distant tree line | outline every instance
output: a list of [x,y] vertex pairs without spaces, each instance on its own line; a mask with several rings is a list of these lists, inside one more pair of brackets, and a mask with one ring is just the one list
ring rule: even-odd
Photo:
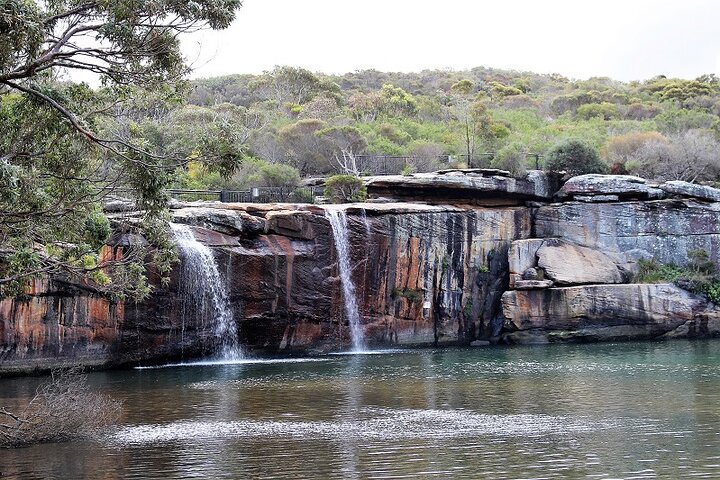
[[[468,159],[474,159],[474,166],[505,168],[517,174],[535,166],[530,153],[554,159],[558,150],[593,150],[590,171],[634,174],[660,179],[679,179],[715,182],[720,171],[720,80],[713,74],[689,80],[658,77],[642,82],[623,83],[602,77],[579,81],[556,75],[544,75],[479,67],[468,71],[429,70],[418,73],[386,73],[368,69],[339,76],[316,74],[300,68],[282,66],[261,75],[235,75],[193,81],[186,104],[179,109],[202,109],[208,113],[231,106],[250,113],[255,122],[249,129],[244,124],[245,152],[253,160],[251,176],[244,170],[230,178],[194,174],[192,182],[241,187],[264,180],[257,170],[266,164],[280,164],[294,168],[299,176],[358,173],[356,156],[404,156],[413,158],[417,165],[405,165],[404,172],[466,166]],[[451,165],[441,161],[448,157],[456,159]],[[296,178],[287,169],[288,180]],[[559,165],[555,159],[548,167]]]

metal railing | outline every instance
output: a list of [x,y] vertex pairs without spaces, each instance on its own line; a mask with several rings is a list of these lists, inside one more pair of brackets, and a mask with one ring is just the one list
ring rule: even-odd
[[[483,153],[477,153],[470,157],[467,154],[454,156],[466,162],[469,168],[489,168],[491,165],[493,160],[497,154],[496,152],[487,152]],[[544,167],[543,159],[543,155],[536,153],[526,153],[526,158],[534,164],[533,167],[538,170]],[[532,165],[528,165],[529,168]]]
[[[485,152],[474,154],[470,156],[466,154],[454,155],[424,156],[357,155],[355,157],[356,166],[361,175],[390,175],[404,173],[425,173],[449,168],[459,165],[465,165],[469,168],[489,168],[497,152]],[[537,153],[527,153],[529,167],[533,167],[540,170],[543,166],[542,155]]]
[[[186,201],[218,201],[226,203],[274,203],[297,202],[313,203],[316,197],[323,195],[323,187],[257,187],[247,190],[206,190],[184,189],[169,189],[165,190],[171,198]],[[106,190],[110,193],[121,194],[132,194],[137,190],[128,188],[114,188]]]
[[[368,155],[357,155],[355,159],[358,170],[362,176],[375,175],[391,175],[405,173],[425,173],[445,169],[464,164],[469,168],[489,168],[496,153],[492,152],[485,152],[471,155],[409,156]],[[324,188],[320,186],[292,187],[266,187],[253,187],[246,190],[229,190],[219,189],[207,190],[185,189],[166,189],[171,198],[187,201],[203,200],[230,203],[278,203],[293,202],[313,203],[318,196],[322,196]],[[543,168],[542,155],[528,152],[527,157],[536,169]],[[122,188],[107,189],[114,193],[133,193],[134,189]]]

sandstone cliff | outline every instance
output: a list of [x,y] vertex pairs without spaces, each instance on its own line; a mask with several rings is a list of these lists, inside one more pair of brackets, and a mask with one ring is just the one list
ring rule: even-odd
[[[655,186],[635,177],[575,177],[558,191],[557,179],[535,171],[519,180],[497,171],[479,170],[407,177],[379,177],[368,180],[369,192],[376,202],[346,205],[351,272],[366,341],[372,347],[423,345],[466,345],[475,340],[517,342],[577,341],[715,335],[718,331],[718,312],[706,300],[671,285],[628,285],[638,258],[683,264],[690,249],[704,248],[716,262],[720,259],[720,205],[716,190],[675,181]],[[189,225],[196,240],[209,247],[225,283],[241,344],[247,353],[286,354],[343,350],[350,341],[338,269],[338,253],[330,224],[321,206],[199,203],[174,206],[173,222]],[[167,288],[158,288],[146,302],[113,303],[85,288],[55,279],[38,280],[24,298],[0,300],[0,370],[43,368],[65,361],[107,366],[211,355],[217,344],[211,319],[198,313],[179,264]],[[116,235],[107,249],[111,253],[123,248],[123,235]]]

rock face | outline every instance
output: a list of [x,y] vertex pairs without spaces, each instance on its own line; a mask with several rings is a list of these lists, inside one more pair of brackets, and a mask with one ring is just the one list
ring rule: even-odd
[[612,258],[615,262],[628,268],[639,258],[655,258],[658,262],[681,264],[686,263],[689,251],[696,249],[705,249],[716,263],[720,260],[720,203],[707,203],[686,199],[679,200],[635,201],[591,204],[574,202],[541,206],[535,214],[535,237],[544,238],[553,237],[600,251]]
[[[530,235],[530,211],[525,207],[460,209],[455,207],[414,204],[360,204],[346,206],[352,272],[366,340],[369,346],[466,344],[474,340],[499,336],[501,326],[501,297],[508,283],[507,251],[512,241]],[[318,352],[348,348],[349,338],[332,229],[321,208],[276,205],[257,210],[253,206],[229,205],[224,209],[213,207],[184,207],[173,212],[173,220],[191,223],[195,238],[211,247],[220,272],[225,276],[241,343],[248,353]],[[15,361],[26,366],[42,366],[62,353],[83,363],[114,364],[161,361],[213,353],[213,325],[185,313],[188,300],[177,267],[167,288],[159,288],[146,302],[110,304],[95,298],[90,291],[65,292],[60,289],[34,292],[27,300],[1,302],[0,314],[6,366]],[[74,330],[57,327],[63,323],[54,304],[67,295],[73,306],[61,306]],[[102,327],[103,335],[84,333]],[[26,329],[29,320],[42,327]],[[121,248],[122,238],[113,249]]]
[[[405,345],[480,345],[501,341],[512,343],[720,336],[720,311],[706,300],[671,285],[626,285],[639,258],[653,258],[662,263],[684,264],[691,250],[704,248],[715,262],[720,262],[720,208],[714,189],[670,181],[658,188],[634,177],[585,176],[569,180],[557,196],[556,178],[536,171],[516,180],[501,171],[475,170],[369,179],[370,195],[386,197],[385,202],[344,205],[349,245],[349,264],[366,343],[371,347]],[[189,225],[194,238],[210,248],[214,265],[225,284],[240,342],[248,353],[296,354],[346,349],[350,342],[335,241],[325,210],[317,205],[186,203],[172,205],[173,222]],[[102,366],[166,361],[212,355],[218,344],[212,319],[192,314],[192,275],[181,275],[181,264],[171,273],[170,284],[161,287],[156,275],[149,276],[158,288],[143,302],[112,302],[88,288],[59,278],[36,280],[23,298],[0,300],[0,373],[45,368],[65,362]],[[146,242],[142,237],[115,232],[102,254],[119,258],[127,248]],[[124,203],[110,208],[125,219],[135,218]],[[424,203],[395,202],[391,199],[424,198]],[[554,198],[564,198],[564,202],[548,203]]]
[[538,260],[538,266],[544,270],[546,276],[557,285],[573,285],[593,283],[622,283],[625,279],[622,273],[615,264],[612,259],[598,250],[571,244],[558,239],[545,240],[536,253]]
[[678,330],[688,330],[702,324],[707,327],[708,319],[716,318],[715,313],[708,309],[706,301],[675,286],[666,284],[627,284],[623,285],[598,285],[557,288],[542,290],[508,291],[503,296],[503,311],[507,319],[504,339],[511,343],[544,343],[558,341],[602,341],[655,338],[672,335]]
[[118,351],[124,316],[124,304],[114,303],[76,285],[37,279],[33,281],[26,297],[21,299],[5,299],[0,302],[0,372],[26,372],[36,368],[43,369],[80,363],[87,365],[104,365],[110,363]]
[[[492,323],[499,311],[500,297],[507,285],[507,251],[511,240],[530,234],[530,216],[525,208],[459,210],[419,205],[409,211],[406,205],[350,206],[347,217],[351,255],[350,262],[367,343],[371,345],[410,345],[455,344],[490,335],[500,328]],[[270,352],[337,349],[348,343],[349,332],[345,323],[335,246],[329,222],[318,213],[309,217],[304,213],[303,228],[291,228],[291,237],[279,235],[273,219],[269,221],[270,233],[258,236],[243,246],[223,250],[220,262],[231,278],[231,294],[240,306],[242,320],[240,324],[241,340],[252,349]]]
[[[573,202],[540,206],[535,213],[534,235],[540,237],[513,242],[509,251],[510,289],[503,297],[503,310],[506,322],[502,339],[511,343],[543,343],[555,341],[599,341],[655,338],[716,336],[720,334],[719,311],[704,298],[691,294],[672,285],[619,285],[630,278],[639,258],[652,258],[663,263],[685,264],[692,249],[705,249],[714,261],[718,262],[720,225],[719,204],[684,199],[595,203]],[[554,285],[526,284],[522,272],[537,271],[539,276],[553,280]]]

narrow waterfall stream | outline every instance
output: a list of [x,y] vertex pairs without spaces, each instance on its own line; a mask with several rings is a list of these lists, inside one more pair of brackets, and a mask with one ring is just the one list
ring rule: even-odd
[[360,316],[357,298],[356,289],[351,276],[352,270],[350,263],[348,228],[347,217],[345,211],[338,208],[325,208],[325,215],[330,222],[332,229],[341,283],[343,291],[344,309],[349,324],[353,351],[359,352],[366,350],[363,331],[360,322]]
[[207,322],[214,324],[214,334],[219,340],[220,348],[218,352],[220,359],[229,361],[241,359],[243,355],[240,347],[232,310],[229,299],[227,282],[220,274],[216,261],[210,248],[196,240],[191,229],[185,225],[170,223],[172,233],[182,255],[181,287],[182,293],[193,302],[193,313],[202,316],[203,324]]

